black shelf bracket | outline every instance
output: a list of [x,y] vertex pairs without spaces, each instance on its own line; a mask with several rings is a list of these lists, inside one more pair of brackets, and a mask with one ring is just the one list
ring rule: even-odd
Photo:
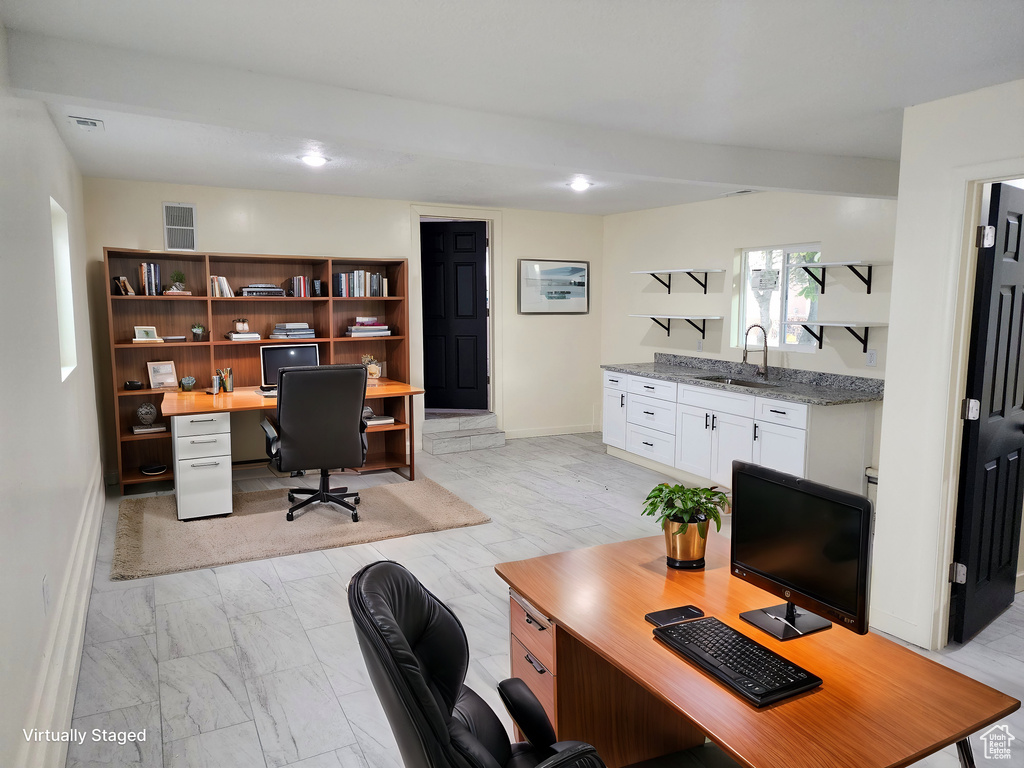
[[851,272],[859,278],[865,285],[867,294],[871,294],[872,279],[873,267],[870,265],[867,266],[867,271],[866,275],[861,273],[855,265],[847,265]]
[[[811,280],[813,280],[819,287],[819,293],[823,295],[825,292],[825,287],[826,267],[814,267],[814,265],[801,265],[801,267]],[[820,276],[811,271],[812,268],[820,269]]]
[[818,330],[816,334],[810,325],[802,324],[801,327],[813,338],[817,341],[819,350],[823,347],[823,340],[824,332],[822,326],[817,326]]
[[[827,267],[823,266],[816,266],[812,264],[800,265],[807,275],[811,279],[819,286],[819,291],[822,296],[825,292],[825,283]],[[857,265],[847,264],[846,266],[866,287],[866,293],[871,294],[873,271],[873,266],[869,265],[866,266],[866,274],[862,273]],[[820,270],[820,277],[810,270],[815,269]]]
[[672,275],[667,273],[664,279],[656,273],[650,273],[653,278],[666,287],[668,294],[671,294],[671,283]]
[[699,326],[691,319],[687,318],[686,321],[688,323],[700,333],[702,339],[706,339],[706,327],[707,321],[703,320]]
[[660,318],[654,317],[649,318],[667,332],[665,333],[670,337],[671,320],[667,318],[662,322]]
[[861,342],[863,351],[866,354],[868,350],[868,344],[869,328],[865,327],[863,331],[863,336],[859,335],[853,327],[847,326],[846,329],[857,341]]
[[684,274],[686,274],[698,284],[703,289],[703,293],[707,296],[708,288],[708,284],[709,276],[707,272],[699,273],[704,275],[704,279],[702,282],[696,275],[697,273],[692,272],[688,272]]

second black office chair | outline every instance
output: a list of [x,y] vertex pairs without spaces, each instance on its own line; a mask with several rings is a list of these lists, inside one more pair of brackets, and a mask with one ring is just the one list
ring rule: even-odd
[[320,470],[319,489],[297,488],[289,489],[288,500],[294,502],[296,495],[310,495],[306,499],[292,506],[287,512],[287,520],[292,521],[297,510],[315,502],[334,503],[350,511],[353,522],[358,520],[356,506],[360,500],[358,492],[349,492],[347,487],[330,488],[330,469],[358,468],[364,464],[367,448],[365,434],[366,424],[362,418],[368,370],[363,365],[328,365],[284,368],[279,370],[276,426],[265,418],[261,424],[267,436],[267,452],[280,471],[296,471],[316,468]]
[[359,645],[372,682],[393,730],[406,768],[606,768],[592,746],[582,742],[558,742],[551,724],[539,701],[522,680],[514,678],[499,683],[499,692],[508,711],[529,742],[511,744],[499,719],[486,703],[464,683],[469,663],[469,651],[465,630],[450,609],[426,589],[409,571],[395,562],[383,561],[365,567],[353,576],[348,589],[348,599]]

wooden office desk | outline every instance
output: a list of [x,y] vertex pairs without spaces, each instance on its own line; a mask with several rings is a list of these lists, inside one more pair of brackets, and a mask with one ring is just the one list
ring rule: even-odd
[[[739,612],[778,603],[779,599],[730,575],[727,539],[712,536],[704,572],[672,571],[665,566],[664,538],[659,536],[499,564],[497,574],[554,626],[545,630],[535,621],[517,623],[517,608],[513,606],[512,633],[534,633],[539,646],[554,642],[549,674],[533,674],[530,687],[554,684],[554,724],[559,739],[579,739],[593,744],[611,768],[701,744],[705,734],[743,765],[753,768],[891,768],[908,765],[993,723],[1019,708],[1020,702],[877,635],[857,635],[838,627],[783,644],[739,619]],[[654,639],[645,613],[691,603],[823,678],[821,688],[758,710]],[[523,676],[522,649],[513,638],[513,668]]]

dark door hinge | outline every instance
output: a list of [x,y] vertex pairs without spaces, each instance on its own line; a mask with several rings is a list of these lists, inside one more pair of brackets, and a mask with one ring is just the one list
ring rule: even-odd
[[982,225],[977,227],[976,240],[976,247],[981,248],[989,248],[995,246],[996,228],[993,226]]
[[961,419],[969,421],[975,421],[980,419],[980,401],[976,399],[966,398],[962,402]]
[[963,564],[954,562],[950,564],[949,575],[949,582],[956,584],[965,584],[967,580],[967,567]]

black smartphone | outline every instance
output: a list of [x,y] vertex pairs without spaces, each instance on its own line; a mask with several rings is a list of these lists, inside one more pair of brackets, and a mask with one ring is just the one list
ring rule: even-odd
[[656,626],[662,626],[690,619],[698,618],[704,616],[704,612],[700,609],[693,605],[687,605],[685,606],[657,611],[646,614],[645,619],[652,624]]

